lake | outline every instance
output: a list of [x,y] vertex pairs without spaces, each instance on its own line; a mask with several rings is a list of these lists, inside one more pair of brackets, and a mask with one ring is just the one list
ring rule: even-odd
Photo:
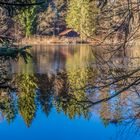
[[[93,48],[87,45],[81,45],[61,46],[33,46],[30,52],[33,57],[27,64],[21,59],[16,62],[11,61],[6,64],[6,69],[0,71],[1,82],[6,81],[6,86],[0,90],[0,135],[1,139],[10,140],[8,139],[19,140],[31,140],[29,139],[38,140],[40,139],[45,140],[78,140],[76,139],[85,140],[89,139],[94,140],[140,140],[140,114],[139,89],[140,91],[139,82],[139,57],[137,52],[132,49],[127,50],[125,57],[121,50],[112,57],[111,54],[106,54],[102,48]],[[118,94],[110,99],[107,98],[116,94]],[[99,102],[103,99],[107,100]]]

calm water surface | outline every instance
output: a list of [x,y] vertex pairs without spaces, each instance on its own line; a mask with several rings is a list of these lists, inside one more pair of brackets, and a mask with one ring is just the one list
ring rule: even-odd
[[[116,91],[111,85],[101,93],[96,88],[95,95],[91,95],[92,89],[86,89],[82,87],[95,82],[101,74],[98,71],[96,54],[102,54],[102,50],[97,50],[93,49],[89,46],[34,46],[31,51],[34,60],[30,60],[28,64],[25,64],[22,59],[17,62],[11,62],[8,67],[8,72],[11,79],[10,84],[15,86],[19,89],[16,93],[13,89],[6,89],[0,92],[0,135],[1,139],[8,140],[10,139],[15,140],[76,140],[89,140],[87,139],[96,140],[140,140],[140,121],[132,117],[138,110],[133,102],[137,100],[136,96],[131,96],[131,92],[127,91],[108,102],[104,102],[94,106],[87,107],[87,103],[79,103],[77,100],[84,100],[88,97],[92,100],[106,96]],[[127,56],[123,64],[117,67],[130,67],[128,63],[129,59]],[[119,55],[118,57],[114,59],[114,63],[119,63],[121,60]],[[76,99],[71,98],[72,94]],[[133,62],[133,67],[137,62]],[[131,52],[133,57],[135,53]]]

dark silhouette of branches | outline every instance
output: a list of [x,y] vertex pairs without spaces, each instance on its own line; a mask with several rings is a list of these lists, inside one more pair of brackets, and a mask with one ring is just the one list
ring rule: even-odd
[[33,3],[27,2],[23,3],[9,2],[1,2],[0,0],[0,5],[2,5],[6,6],[4,5],[9,6],[23,7],[31,6],[44,4],[46,2],[44,1]]

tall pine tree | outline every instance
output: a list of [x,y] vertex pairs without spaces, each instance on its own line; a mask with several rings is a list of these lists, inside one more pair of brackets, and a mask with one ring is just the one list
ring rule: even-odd
[[[19,13],[17,18],[19,21],[19,22],[21,25],[23,29],[24,33],[26,37],[32,35],[35,31],[36,28],[35,27],[36,23],[35,25],[36,19],[37,6],[36,5],[34,6],[28,7],[20,10],[19,8]],[[34,0],[30,0],[32,4],[33,3],[35,3],[38,1]],[[19,1],[23,2],[21,0]]]
[[48,5],[45,10],[38,14],[37,27],[37,31],[39,34],[52,35],[57,35],[66,28],[65,18],[66,14],[67,2],[64,0],[51,0],[48,4]]
[[80,33],[80,34],[82,38],[86,38],[86,37],[94,35],[96,27],[96,17],[98,13],[98,9],[96,5],[96,1],[89,2],[91,1],[89,0],[70,0],[69,3],[67,14],[66,21],[68,27],[73,29],[79,33]]

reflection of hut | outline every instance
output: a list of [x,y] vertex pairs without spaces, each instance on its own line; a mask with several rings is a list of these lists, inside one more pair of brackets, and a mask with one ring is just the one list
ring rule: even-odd
[[66,29],[66,30],[60,33],[59,36],[60,36],[63,37],[61,36],[68,37],[79,37],[79,34],[75,31],[72,29]]

